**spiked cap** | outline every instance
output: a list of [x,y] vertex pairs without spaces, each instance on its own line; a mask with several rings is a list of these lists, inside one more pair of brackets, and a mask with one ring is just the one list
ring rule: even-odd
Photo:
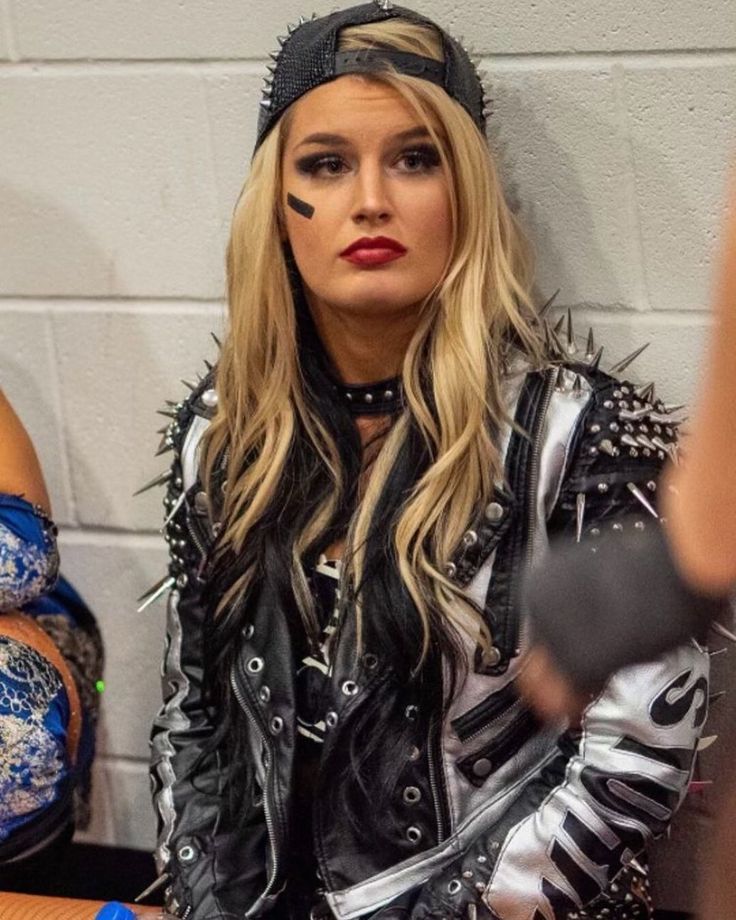
[[[390,64],[399,72],[429,80],[443,87],[447,93],[464,107],[480,130],[484,132],[488,105],[480,77],[466,49],[456,40],[429,19],[411,10],[394,5],[388,0],[375,0],[317,18],[300,19],[299,23],[288,27],[287,34],[278,38],[280,48],[270,56],[275,63],[269,67],[270,74],[265,80],[259,115],[256,150],[289,106],[309,91],[344,74],[378,72]],[[377,48],[338,53],[339,32],[347,27],[388,20],[396,18],[433,27],[441,37],[444,55],[444,63],[418,55]]]

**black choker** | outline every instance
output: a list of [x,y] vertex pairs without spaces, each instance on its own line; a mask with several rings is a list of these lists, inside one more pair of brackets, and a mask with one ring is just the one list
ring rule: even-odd
[[370,384],[351,385],[345,384],[334,384],[335,391],[348,405],[352,415],[357,416],[387,414],[397,414],[403,407],[403,387],[400,377],[394,377],[385,380]]

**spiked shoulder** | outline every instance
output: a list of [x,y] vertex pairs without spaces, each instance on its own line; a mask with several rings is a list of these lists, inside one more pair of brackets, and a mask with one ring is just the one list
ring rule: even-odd
[[[654,395],[654,385],[639,386],[602,371],[597,365],[570,363],[561,365],[557,380],[566,380],[574,372],[578,387],[591,390],[588,402],[578,419],[557,504],[550,523],[552,528],[574,529],[577,539],[599,536],[604,529],[622,530],[626,525],[644,529],[647,521],[657,520],[656,500],[660,473],[667,460],[677,462],[678,407],[668,407]],[[626,524],[621,518],[633,514],[632,522]]]
[[214,388],[214,371],[208,364],[208,374],[196,384],[183,381],[190,393],[178,402],[168,401],[159,413],[170,420],[160,432],[162,437],[156,456],[168,454],[172,457],[168,469],[145,485],[137,494],[159,485],[165,485],[163,534],[168,545],[170,555],[168,572],[164,577],[138,598],[138,610],[142,611],[174,587],[182,588],[186,586],[192,570],[198,570],[206,553],[211,537],[207,496],[198,484],[196,461],[196,445],[215,411],[217,403],[217,394]]

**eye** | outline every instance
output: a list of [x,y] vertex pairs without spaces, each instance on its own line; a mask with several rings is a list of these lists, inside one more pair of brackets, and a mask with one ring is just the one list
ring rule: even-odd
[[412,173],[422,173],[429,172],[440,166],[441,160],[438,150],[432,145],[428,144],[406,150],[401,153],[398,163],[402,165],[402,171]]
[[296,163],[297,170],[302,174],[314,177],[330,177],[340,175],[347,170],[347,165],[341,157],[333,154],[315,154],[299,159]]

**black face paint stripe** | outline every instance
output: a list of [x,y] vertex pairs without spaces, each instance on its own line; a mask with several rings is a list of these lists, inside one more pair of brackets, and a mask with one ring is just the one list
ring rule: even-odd
[[287,193],[287,203],[294,211],[308,219],[311,219],[314,213],[315,208],[311,205],[295,196],[290,193]]

